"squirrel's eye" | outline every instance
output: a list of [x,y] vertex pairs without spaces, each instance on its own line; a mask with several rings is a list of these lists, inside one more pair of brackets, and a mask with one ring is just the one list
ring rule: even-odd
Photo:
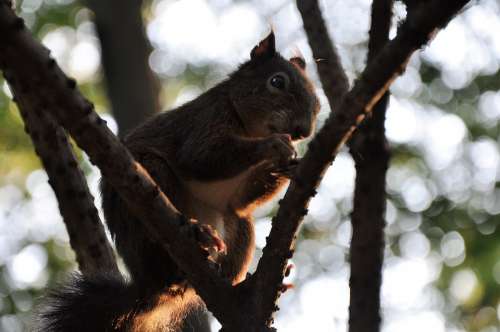
[[286,90],[288,86],[289,80],[288,76],[284,73],[277,73],[273,75],[268,79],[268,87],[271,92],[275,92],[279,91]]
[[284,89],[285,87],[285,80],[283,76],[280,75],[276,75],[271,78],[270,83],[273,87],[280,89]]

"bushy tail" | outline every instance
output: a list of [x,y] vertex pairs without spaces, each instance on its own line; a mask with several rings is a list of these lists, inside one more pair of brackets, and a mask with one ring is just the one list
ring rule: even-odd
[[139,290],[134,284],[126,283],[120,276],[112,275],[101,275],[93,277],[84,277],[79,274],[75,274],[68,283],[50,291],[38,306],[33,332],[123,332],[127,331],[154,332],[167,332],[178,331],[181,322],[189,311],[199,307],[202,303],[195,293],[193,289],[189,287],[182,292],[177,291],[173,293],[166,289],[145,297],[144,292]]
[[133,286],[125,282],[120,276],[112,275],[102,275],[90,278],[75,274],[68,283],[50,291],[39,305],[36,315],[34,332],[69,332],[110,331],[125,331],[129,329],[124,325],[128,320],[126,316],[134,314],[134,308],[137,304],[137,296]]

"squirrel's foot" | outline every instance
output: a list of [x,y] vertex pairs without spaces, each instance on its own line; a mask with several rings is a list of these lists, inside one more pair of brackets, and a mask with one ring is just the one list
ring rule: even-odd
[[215,229],[211,226],[207,224],[203,224],[191,218],[190,223],[193,228],[195,237],[200,246],[203,250],[207,251],[210,256],[215,257],[219,254],[224,254],[226,251],[226,246],[224,242]]

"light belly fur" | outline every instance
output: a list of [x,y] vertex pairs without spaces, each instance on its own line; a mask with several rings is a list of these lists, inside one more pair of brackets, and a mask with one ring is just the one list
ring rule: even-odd
[[191,212],[194,217],[201,222],[209,224],[216,229],[219,235],[225,240],[224,217],[226,213],[231,212],[231,202],[236,196],[250,174],[253,168],[252,168],[232,178],[223,180],[213,181],[199,181],[191,180],[184,183],[193,200],[190,206],[192,210]]
[[187,181],[186,184],[188,190],[193,197],[214,209],[224,214],[230,206],[231,201],[245,183],[245,181],[251,173],[252,169],[250,169],[232,178],[223,180],[202,182],[203,181]]

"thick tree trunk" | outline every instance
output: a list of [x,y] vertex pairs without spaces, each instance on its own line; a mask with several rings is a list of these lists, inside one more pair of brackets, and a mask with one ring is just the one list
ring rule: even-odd
[[101,42],[102,63],[107,85],[107,89],[112,108],[112,112],[118,124],[121,137],[146,118],[158,111],[159,88],[160,84],[150,69],[148,61],[151,47],[145,35],[141,13],[142,1],[138,0],[83,0],[95,14],[95,20],[98,36]]

